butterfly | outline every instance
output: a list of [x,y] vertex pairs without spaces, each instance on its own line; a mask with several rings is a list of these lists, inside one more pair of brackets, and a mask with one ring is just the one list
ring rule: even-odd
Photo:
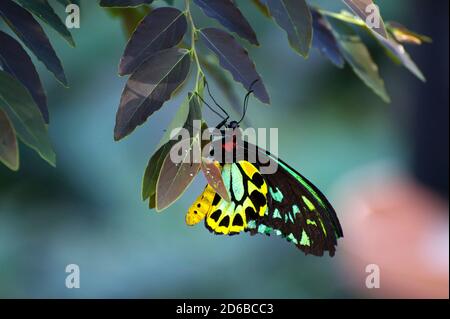
[[[335,253],[338,239],[343,237],[343,232],[335,211],[331,204],[320,190],[311,182],[286,163],[269,152],[257,146],[244,141],[239,138],[239,125],[243,118],[247,109],[248,97],[252,92],[250,89],[244,101],[244,113],[240,121],[232,121],[228,123],[229,115],[216,127],[220,128],[224,126],[232,130],[231,138],[223,136],[215,146],[221,148],[222,154],[241,150],[247,155],[252,154],[255,161],[239,160],[223,164],[223,158],[215,159],[213,164],[220,169],[224,187],[230,196],[225,200],[209,183],[189,209],[186,215],[186,223],[191,226],[204,221],[206,228],[213,233],[220,235],[234,235],[244,232],[248,232],[252,235],[259,234],[269,235],[274,234],[285,238],[306,254],[322,256],[326,250],[332,257]],[[269,163],[278,165],[275,173],[263,174],[261,168]],[[207,106],[211,108],[207,103],[203,101]]]

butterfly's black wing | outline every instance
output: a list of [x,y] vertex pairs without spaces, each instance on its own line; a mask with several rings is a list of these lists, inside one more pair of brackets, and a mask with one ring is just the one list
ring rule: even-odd
[[[249,143],[245,142],[237,147],[244,147],[247,152],[257,151],[257,162],[264,163],[275,161],[279,167],[274,174],[263,174],[269,188],[268,197],[268,208],[264,216],[255,220],[254,224],[249,225],[248,229],[252,234],[261,233],[269,234],[274,233],[286,238],[307,254],[322,256],[324,251],[328,251],[330,256],[334,255],[338,238],[343,237],[342,229],[334,209],[324,195],[308,180],[283,161],[274,156],[269,152]],[[267,164],[258,164],[262,166]]]

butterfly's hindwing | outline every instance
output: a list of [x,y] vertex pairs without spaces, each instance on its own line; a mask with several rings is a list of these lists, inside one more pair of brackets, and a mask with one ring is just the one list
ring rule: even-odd
[[222,169],[222,177],[225,185],[230,195],[230,201],[223,200],[208,184],[203,193],[190,208],[185,221],[190,225],[197,223],[205,217],[205,226],[212,232],[217,234],[232,235],[237,234],[246,229],[249,221],[253,221],[265,215],[267,208],[267,195],[268,189],[267,184],[262,176],[254,165],[245,161],[229,164],[225,164]]

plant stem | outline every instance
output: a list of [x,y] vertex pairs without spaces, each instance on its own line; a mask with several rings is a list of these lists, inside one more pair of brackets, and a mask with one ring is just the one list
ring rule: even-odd
[[195,25],[190,9],[190,0],[185,0],[186,16],[187,14],[188,21],[191,27],[191,48],[190,50],[193,56],[196,63],[197,69],[196,84],[196,88],[194,89],[198,92],[199,90],[200,80],[203,76],[204,78],[204,73],[202,69],[196,49],[196,37],[198,30]]

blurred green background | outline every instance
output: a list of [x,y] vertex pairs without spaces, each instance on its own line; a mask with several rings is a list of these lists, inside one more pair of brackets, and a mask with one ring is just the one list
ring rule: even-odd
[[[165,106],[129,137],[117,144],[113,140],[115,114],[126,78],[117,77],[117,66],[126,43],[126,37],[118,20],[113,18],[94,1],[82,1],[80,30],[71,30],[78,46],[72,50],[51,29],[46,29],[64,65],[71,89],[62,89],[39,62],[39,70],[48,94],[51,118],[50,133],[57,155],[57,168],[50,167],[33,152],[21,145],[21,170],[15,174],[0,165],[0,297],[50,297],[79,298],[83,297],[216,298],[340,298],[365,296],[345,285],[350,275],[340,268],[339,246],[335,258],[307,256],[280,238],[244,234],[228,238],[212,235],[201,224],[192,228],[185,226],[184,216],[189,206],[203,189],[206,180],[200,175],[182,198],[164,213],[150,211],[140,197],[141,181],[147,162],[177,108],[192,85]],[[442,15],[447,21],[439,21],[434,13],[439,12],[429,1],[396,1],[378,1],[385,19],[399,21],[414,30],[432,36],[435,43],[408,50],[429,79],[428,84],[422,84],[404,69],[392,64],[372,39],[368,41],[393,101],[390,105],[385,104],[356,77],[348,66],[343,70],[337,69],[315,49],[308,60],[302,59],[289,48],[284,32],[251,7],[250,1],[237,1],[257,32],[262,47],[249,50],[272,98],[270,107],[251,101],[248,118],[255,127],[279,127],[279,156],[308,177],[334,201],[333,184],[355,168],[381,160],[393,163],[398,169],[415,173],[425,166],[425,178],[435,174],[426,170],[431,164],[416,164],[417,133],[427,135],[429,131],[415,128],[418,96],[433,89],[433,84],[447,81],[444,96],[448,99],[448,1]],[[443,151],[445,170],[426,183],[437,192],[448,193],[448,111],[443,101],[438,110],[445,109],[447,120],[444,124],[447,146]],[[65,266],[72,263],[79,264],[81,271],[81,289],[65,288]],[[345,9],[341,1],[313,1],[330,10]],[[194,15],[200,26],[215,24],[197,10]],[[218,89],[212,88],[222,105],[227,103]],[[205,109],[206,116],[213,125],[218,120]],[[426,102],[419,105],[434,112]],[[245,93],[240,86],[236,86],[241,97]],[[346,211],[338,211],[339,216],[345,215]]]

